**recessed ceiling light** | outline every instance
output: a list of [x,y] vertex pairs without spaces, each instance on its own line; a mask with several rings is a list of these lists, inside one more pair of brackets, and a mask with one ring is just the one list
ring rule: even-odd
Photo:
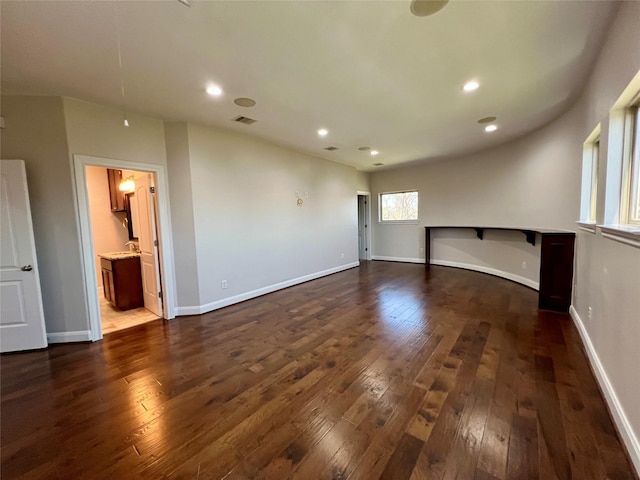
[[382,166],[385,164],[381,163],[374,163],[373,166],[379,167],[377,166]]
[[493,124],[485,126],[485,131],[488,132],[492,132],[496,131],[498,127],[494,124]]
[[479,88],[479,83],[476,81],[469,81],[463,85],[462,89],[466,92],[470,92],[475,90]]
[[222,91],[221,87],[220,87],[216,85],[211,85],[207,87],[206,91],[209,95],[214,96],[218,96],[222,95],[223,91]]
[[366,146],[361,146],[363,147],[359,147],[358,150],[362,151],[366,151],[370,150],[370,147]]
[[487,116],[489,117],[485,117],[478,120],[477,123],[482,124],[490,123],[495,121],[498,118],[494,116]]
[[317,132],[320,137],[324,137],[328,135],[328,130],[324,128],[322,128],[317,131]]
[[380,153],[376,150],[371,150],[370,153],[371,156],[375,156],[379,154]]
[[252,107],[256,105],[256,101],[250,98],[243,97],[239,97],[239,98],[234,99],[234,103],[239,106],[244,107]]

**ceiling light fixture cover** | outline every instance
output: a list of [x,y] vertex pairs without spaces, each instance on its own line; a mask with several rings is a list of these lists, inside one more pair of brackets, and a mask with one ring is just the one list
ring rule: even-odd
[[243,97],[239,97],[239,98],[234,99],[234,104],[235,104],[242,107],[252,107],[256,105],[256,101],[250,98]]
[[478,120],[477,123],[482,124],[490,123],[495,121],[498,118],[494,116],[487,116],[489,117],[485,117]]
[[218,96],[222,95],[223,91],[222,91],[221,87],[220,87],[216,85],[211,85],[207,87],[206,91],[209,95],[214,96]]
[[323,128],[322,128],[317,131],[317,132],[320,137],[324,137],[328,135],[328,130]]
[[492,132],[496,131],[498,127],[495,125],[493,124],[485,126],[485,131],[488,132]]
[[469,81],[463,85],[463,89],[465,92],[469,92],[474,91],[479,88],[479,83],[476,81]]
[[447,4],[449,0],[413,0],[411,3],[410,9],[413,15],[421,17],[433,15],[439,11]]

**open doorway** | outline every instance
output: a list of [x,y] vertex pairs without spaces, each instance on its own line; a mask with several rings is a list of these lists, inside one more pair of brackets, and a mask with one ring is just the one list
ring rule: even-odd
[[173,293],[175,289],[165,174],[163,166],[143,164],[75,155],[74,160],[86,288],[89,309],[91,340],[98,340],[105,334],[161,318],[174,318]]
[[160,287],[159,254],[161,246],[157,240],[154,179],[151,173],[142,171],[113,169],[101,166],[85,166],[85,176],[91,227],[92,246],[96,265],[96,277],[100,307],[100,323],[103,334],[111,333],[163,317],[162,298]]
[[369,227],[371,218],[370,213],[370,194],[367,192],[358,192],[357,198],[358,214],[358,242],[359,260],[366,261],[371,259],[371,250],[370,229]]

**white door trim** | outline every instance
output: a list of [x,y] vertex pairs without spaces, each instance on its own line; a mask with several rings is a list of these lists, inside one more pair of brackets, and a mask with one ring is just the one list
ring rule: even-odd
[[367,197],[366,202],[365,214],[367,225],[365,238],[365,242],[367,250],[366,260],[372,260],[372,236],[371,231],[372,227],[371,220],[371,193],[366,191],[361,191],[357,190],[357,196],[362,195]]
[[168,193],[168,181],[165,166],[138,162],[134,162],[75,154],[73,158],[75,177],[75,189],[77,201],[77,215],[80,228],[80,239],[82,251],[82,263],[86,296],[88,305],[90,336],[92,341],[102,340],[102,329],[100,324],[99,301],[97,294],[97,286],[95,258],[93,247],[86,182],[85,167],[92,166],[149,172],[155,174],[156,182],[158,187],[156,196],[158,203],[158,231],[161,248],[160,257],[160,266],[162,274],[162,288],[166,319],[175,319],[176,293],[176,287]]

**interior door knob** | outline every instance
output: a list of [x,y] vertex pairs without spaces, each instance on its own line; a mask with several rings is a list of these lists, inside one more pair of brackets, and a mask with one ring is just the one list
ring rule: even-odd
[[21,268],[22,271],[29,271],[33,270],[33,267],[30,265],[26,265]]

